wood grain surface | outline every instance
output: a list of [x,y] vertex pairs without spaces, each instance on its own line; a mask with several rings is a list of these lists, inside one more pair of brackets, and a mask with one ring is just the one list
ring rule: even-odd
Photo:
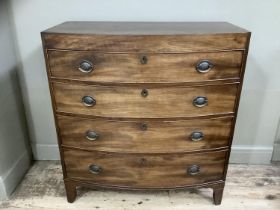
[[[224,164],[227,151],[212,152],[206,153],[199,153],[190,155],[182,154],[163,155],[147,154],[130,154],[95,152],[88,152],[77,150],[72,150],[64,148],[63,150],[65,158],[66,169],[67,177],[83,180],[89,180],[97,183],[101,185],[124,186],[135,188],[164,188],[191,185],[199,184],[214,181],[218,181],[223,179]],[[200,166],[200,173],[196,175],[190,175],[186,173],[187,168],[195,164]],[[90,164],[95,164],[103,168],[99,174],[93,174],[88,170]]]
[[[55,119],[62,165],[68,201],[72,202],[76,199],[76,186],[86,186],[123,189],[175,189],[191,187],[213,187],[213,198],[216,205],[221,203],[228,162],[242,85],[251,33],[239,27],[224,22],[208,23],[150,23],[86,22],[66,22],[41,33],[43,43],[53,108]],[[208,73],[198,73],[195,67],[200,60],[208,60],[215,65]],[[94,70],[90,73],[81,73],[77,68],[84,59],[94,64]],[[208,98],[207,106],[200,108],[193,106],[193,100],[200,95]],[[96,106],[86,107],[82,102],[83,96],[92,96],[96,101]],[[203,140],[195,142],[190,140],[190,134],[194,131],[204,132]],[[186,173],[190,165],[200,165],[200,174],[191,176]],[[99,134],[97,141],[88,141],[85,136],[89,129]],[[93,174],[88,171],[89,164],[96,164],[102,167],[100,174]],[[146,56],[148,62],[142,65],[140,61],[141,56]],[[140,94],[145,90],[147,95]],[[143,129],[144,124],[147,129]]]
[[247,35],[246,33],[230,34],[220,34],[202,35],[204,34],[196,35],[172,35],[168,36],[160,35],[147,35],[145,36],[137,35],[83,35],[83,36],[75,34],[54,34],[48,33],[46,34],[42,34],[44,44],[47,49],[56,49],[79,50],[92,50],[98,52],[138,52],[142,53],[151,52],[160,52],[164,53],[179,52],[181,53],[186,52],[204,52],[213,51],[236,50],[245,50]]
[[[143,88],[139,87],[101,86],[92,86],[57,83],[53,83],[54,93],[57,111],[98,116],[109,117],[161,118],[176,117],[187,117],[233,113],[234,109],[236,93],[238,85],[236,84],[218,85],[195,87],[157,87],[148,89],[148,96],[146,97],[140,96]],[[199,96],[204,96],[208,98],[208,105],[204,107],[200,108],[193,106],[193,100]],[[86,107],[82,102],[82,98],[85,96],[92,96],[96,101],[96,105],[92,107]]]
[[[87,51],[65,51],[49,50],[48,54],[50,66],[50,73],[52,77],[59,78],[72,79],[82,81],[109,82],[129,83],[153,83],[151,82],[162,83],[191,82],[228,79],[238,79],[239,77],[243,51],[216,52],[208,53],[167,54],[160,54],[148,53],[144,54],[138,53],[133,53],[129,54],[125,53],[98,53]],[[214,66],[208,73],[201,73],[196,70],[196,65],[203,60],[209,60]],[[89,73],[85,73],[78,70],[80,63],[85,60],[90,61],[94,67],[93,71]],[[148,59],[147,64],[141,64],[140,60],[143,55]]]
[[113,21],[115,22],[97,21],[67,21],[44,31],[43,33],[66,34],[78,34],[83,35],[87,34],[92,35],[174,35],[181,34],[185,35],[188,34],[192,35],[203,34],[220,34],[243,33],[247,33],[248,31],[242,28],[227,22],[121,22]]
[[[123,121],[99,119],[86,119],[82,118],[58,115],[58,123],[62,144],[69,147],[74,147],[88,150],[92,150],[114,152],[137,153],[163,153],[186,152],[191,152],[199,150],[211,149],[215,149],[228,146],[232,117],[227,117],[208,119],[182,120],[178,121]],[[191,141],[191,133],[197,131],[203,132],[204,136],[202,140],[198,141]],[[86,132],[89,131],[95,131],[99,136],[96,141],[91,141],[86,138]],[[142,123],[147,124],[147,130],[143,131],[141,128]]]

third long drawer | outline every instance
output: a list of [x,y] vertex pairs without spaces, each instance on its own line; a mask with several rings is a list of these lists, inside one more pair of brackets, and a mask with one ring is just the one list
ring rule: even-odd
[[73,147],[90,150],[117,152],[136,153],[140,152],[155,153],[189,152],[201,150],[221,148],[229,145],[230,133],[233,117],[227,117],[203,119],[199,119],[172,121],[150,120],[146,121],[136,120],[109,120],[101,118],[95,119],[88,119],[76,117],[58,115],[57,117],[61,140],[63,146]]

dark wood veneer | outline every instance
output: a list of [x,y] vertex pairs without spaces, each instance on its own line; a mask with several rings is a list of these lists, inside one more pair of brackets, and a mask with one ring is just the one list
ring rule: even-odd
[[[143,153],[144,150],[147,153],[157,153],[161,152],[170,153],[186,152],[211,149],[223,147],[227,147],[229,142],[229,136],[233,117],[187,120],[157,121],[144,120],[146,121],[137,120],[132,121],[106,120],[104,118],[98,119],[88,119],[58,115],[58,121],[62,143],[62,145],[70,147],[77,147],[82,149],[113,152],[136,153]],[[91,141],[86,138],[86,132],[90,130],[96,132],[99,136],[96,140]],[[191,134],[196,131],[203,132],[204,137],[198,141],[193,141],[191,138]],[[147,125],[147,130],[143,131],[140,126],[144,123]]]
[[[50,50],[48,53],[50,64],[51,77],[85,81],[102,82],[113,82],[121,84],[129,82],[132,83],[162,83],[195,82],[210,80],[208,81],[223,79],[239,78],[240,71],[242,60],[243,51],[218,52],[202,53],[187,53],[181,54],[175,53],[171,54],[149,53],[144,54],[138,53],[96,53],[88,51],[56,51]],[[198,62],[206,59],[213,63],[214,67],[207,73],[200,73],[195,69]],[[78,71],[78,66],[82,60],[89,60],[94,66],[92,71],[88,73]],[[143,65],[140,61],[142,55],[147,57],[147,63]],[[157,68],[161,73],[155,71]]]
[[[159,190],[207,187],[213,188],[213,198],[216,205],[221,203],[239,101],[243,80],[250,37],[250,32],[231,24],[222,22],[210,23],[163,23],[101,22],[67,22],[42,32],[42,37],[57,132],[67,198],[70,203],[76,199],[76,186],[90,186],[94,188],[145,190],[155,189]],[[208,73],[196,72],[196,64],[205,59],[215,64]],[[194,107],[192,102],[195,96],[207,96],[209,105],[201,108]],[[82,73],[78,68],[82,60],[87,60],[95,66],[91,73]],[[92,95],[96,100],[96,105],[92,107],[84,107],[80,98],[86,95]],[[94,130],[101,136],[95,141],[89,141],[85,136],[88,130]],[[202,131],[204,135],[201,141],[192,141],[189,134],[194,131]],[[92,174],[88,169],[92,163],[102,168],[98,174]],[[188,167],[198,164],[200,170],[192,175],[188,174]],[[141,95],[144,88],[146,93]]]
[[[216,86],[184,87],[161,87],[147,88],[149,95],[145,98],[141,96],[141,91],[146,87],[131,87],[99,86],[77,85],[68,85],[65,83],[53,83],[54,93],[57,111],[98,116],[109,117],[159,118],[178,117],[188,117],[208,115],[230,113],[234,113],[234,108],[238,85],[236,84],[230,84],[222,86]],[[204,107],[200,108],[193,106],[193,100],[199,96],[204,96],[208,98],[208,104]],[[84,106],[82,102],[81,103],[83,96],[92,96],[96,101],[96,105],[89,107]]]
[[[134,154],[118,153],[98,152],[94,151],[90,152],[65,148],[63,150],[65,158],[67,177],[69,178],[82,180],[109,186],[114,186],[151,189],[188,186],[221,180],[223,179],[223,167],[227,151],[223,151],[203,153],[196,153],[195,155],[181,154]],[[193,164],[198,164],[200,167],[200,172],[196,175],[189,175],[187,172],[187,168]],[[92,163],[102,167],[102,171],[98,174],[93,174],[87,169]]]

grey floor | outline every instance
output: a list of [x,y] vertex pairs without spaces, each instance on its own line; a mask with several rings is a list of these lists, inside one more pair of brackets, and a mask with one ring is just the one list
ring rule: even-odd
[[267,166],[257,165],[230,165],[222,205],[216,207],[212,203],[212,193],[211,189],[188,190],[173,191],[153,192],[110,191],[108,190],[91,190],[83,188],[79,189],[77,198],[75,202],[71,204],[67,203],[65,195],[64,185],[62,179],[62,173],[59,161],[36,161],[23,181],[9,200],[0,202],[0,209],[30,209],[34,210],[49,209],[74,209],[87,210],[91,209],[106,210],[165,210],[169,209],[176,210],[183,210],[187,209],[202,210],[220,209],[231,210],[263,210],[267,209],[272,210],[280,210],[280,165],[271,165]]

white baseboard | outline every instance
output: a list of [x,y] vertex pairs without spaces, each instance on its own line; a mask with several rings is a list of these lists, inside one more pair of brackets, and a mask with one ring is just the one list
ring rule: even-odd
[[[230,163],[236,163],[255,164],[270,164],[272,155],[273,148],[271,147],[255,147],[244,145],[233,145],[230,159]],[[35,161],[36,160],[58,160],[60,159],[58,146],[56,145],[34,144],[32,146]]]
[[58,145],[56,144],[37,144],[33,143],[31,144],[33,153],[33,158],[36,160],[59,160],[60,158]]
[[278,142],[274,144],[274,149],[272,159],[272,161],[279,162],[280,160],[280,145]]
[[28,152],[29,151],[25,151],[18,159],[13,165],[7,172],[0,176],[0,200],[7,199],[12,193],[20,182],[29,168],[31,160],[30,155]]
[[255,147],[247,145],[233,145],[229,162],[231,163],[235,163],[254,164],[270,164],[271,162],[272,155],[273,151],[273,147],[255,146]]
[[4,183],[2,179],[2,177],[0,177],[0,201],[6,199],[7,197],[6,191]]

